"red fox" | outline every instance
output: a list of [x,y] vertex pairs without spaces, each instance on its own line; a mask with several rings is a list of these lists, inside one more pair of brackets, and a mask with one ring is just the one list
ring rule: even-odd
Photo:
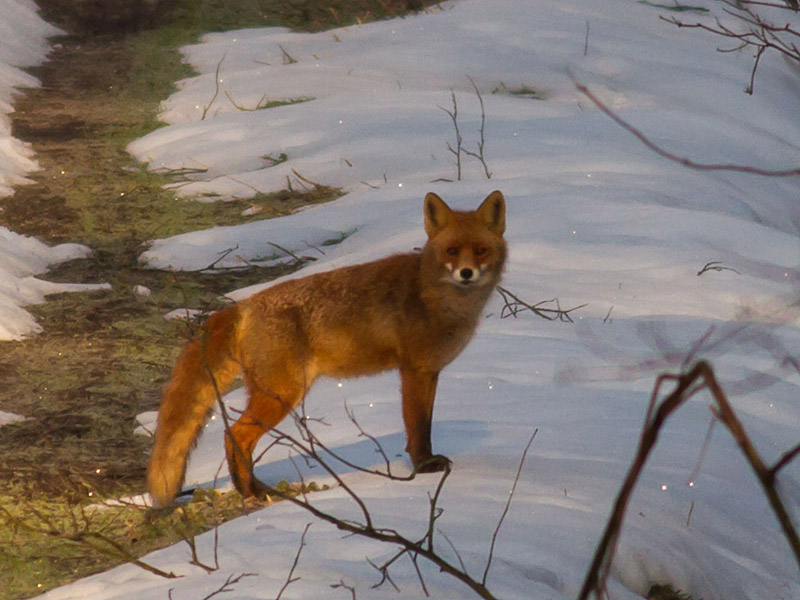
[[226,455],[233,484],[244,497],[264,495],[266,487],[252,475],[252,453],[260,437],[280,422],[301,400],[319,375],[342,377],[366,375],[397,368],[401,377],[402,410],[410,459],[418,472],[442,471],[450,460],[431,451],[431,423],[438,373],[462,351],[475,331],[483,309],[501,277],[507,252],[505,240],[505,201],[502,193],[494,190],[475,211],[453,211],[438,195],[429,192],[424,199],[424,225],[428,240],[421,252],[395,255],[375,261],[285,281],[211,315],[202,333],[186,346],[163,393],[147,480],[153,506],[168,506],[182,486],[189,453],[218,394],[225,392],[235,376],[241,372],[249,394],[247,407],[225,436]]

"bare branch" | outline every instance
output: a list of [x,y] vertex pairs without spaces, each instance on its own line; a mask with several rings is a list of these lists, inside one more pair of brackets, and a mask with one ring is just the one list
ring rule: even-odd
[[351,600],[357,600],[356,595],[356,591],[354,587],[347,585],[341,578],[338,584],[331,584],[330,588],[336,589],[340,588],[345,589],[349,591],[351,596]]
[[[500,316],[501,318],[516,317],[519,312],[523,310],[528,310],[540,317],[550,321],[557,320],[564,322],[573,322],[570,313],[588,305],[584,304],[565,310],[561,308],[558,299],[542,301],[532,305],[522,300],[505,287],[497,285],[496,289],[503,299],[505,303]],[[555,303],[556,309],[543,307],[543,305]]]
[[588,89],[585,85],[581,83],[570,74],[571,79],[577,90],[589,99],[599,109],[621,127],[633,135],[649,149],[666,159],[692,169],[704,171],[728,171],[775,177],[800,176],[800,167],[790,169],[772,170],[750,166],[733,164],[722,164],[700,163],[665,150],[656,144],[638,129],[623,119],[613,111]]
[[292,583],[300,579],[299,577],[294,578],[293,576],[299,561],[301,553],[306,544],[305,543],[305,537],[312,523],[307,523],[301,536],[299,546],[292,565],[288,574],[286,581],[280,590],[275,600],[280,600],[283,593],[288,587]]
[[245,577],[257,576],[253,573],[243,573],[237,576],[229,575],[224,583],[219,588],[203,598],[202,600],[208,600],[220,594],[233,591],[232,586],[238,583]]

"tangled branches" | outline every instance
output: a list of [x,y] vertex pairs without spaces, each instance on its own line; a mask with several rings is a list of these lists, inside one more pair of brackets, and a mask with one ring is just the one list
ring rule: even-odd
[[[798,11],[798,0],[786,0],[785,4],[752,0],[720,0],[726,6],[722,11],[732,19],[736,26],[725,23],[718,17],[713,24],[699,22],[689,23],[674,17],[660,17],[664,20],[680,28],[693,28],[707,31],[732,41],[735,45],[730,48],[720,48],[719,52],[735,52],[749,47],[756,50],[749,84],[744,91],[749,94],[753,94],[755,75],[762,55],[768,50],[777,52],[796,64],[800,61],[800,28],[787,22],[780,24],[775,20],[782,11]],[[764,16],[764,11],[768,11],[774,18]]]
[[[283,446],[306,461],[320,466],[353,501],[361,514],[360,520],[346,519],[321,509],[309,500],[301,471],[297,470],[303,492],[296,496],[262,482],[263,489],[267,495],[281,498],[302,508],[321,521],[326,522],[347,533],[397,546],[399,551],[380,564],[369,562],[382,576],[374,588],[388,583],[397,589],[391,577],[390,568],[401,558],[408,557],[415,569],[422,591],[429,597],[428,589],[419,566],[420,557],[467,586],[480,598],[492,600],[496,598],[487,586],[487,580],[492,563],[496,540],[509,508],[529,450],[536,436],[536,430],[531,436],[523,452],[509,496],[493,533],[489,552],[481,578],[473,577],[467,570],[458,552],[446,535],[436,528],[436,522],[444,511],[439,505],[441,493],[451,472],[449,460],[433,492],[428,497],[429,505],[426,530],[421,538],[413,538],[395,529],[378,526],[366,503],[334,467],[335,461],[355,470],[397,481],[409,481],[416,477],[418,469],[423,468],[425,464],[419,466],[408,475],[398,475],[392,472],[388,457],[378,441],[364,430],[356,419],[353,412],[347,409],[347,415],[362,437],[368,438],[384,462],[384,469],[361,467],[327,447],[311,429],[310,424],[315,421],[304,413],[301,405],[300,410],[293,411],[290,417],[298,433],[294,434],[273,428],[270,433],[274,440],[268,447]],[[438,532],[456,556],[457,562],[445,558],[438,550]],[[218,403],[227,432],[230,425],[230,417],[219,393]]]

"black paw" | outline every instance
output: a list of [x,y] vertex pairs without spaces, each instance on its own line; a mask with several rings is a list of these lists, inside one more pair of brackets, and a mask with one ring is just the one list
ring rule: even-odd
[[414,473],[432,473],[444,471],[451,468],[452,462],[449,458],[443,455],[432,455],[432,456],[417,462],[414,469]]

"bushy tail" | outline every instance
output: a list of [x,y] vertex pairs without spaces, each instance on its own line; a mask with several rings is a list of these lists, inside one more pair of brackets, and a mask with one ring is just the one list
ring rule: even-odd
[[189,453],[197,438],[208,414],[217,400],[217,393],[224,393],[239,370],[237,333],[239,313],[237,305],[211,315],[202,333],[187,345],[177,362],[170,382],[163,392],[155,437],[155,443],[147,473],[147,482],[153,505],[159,508],[168,505],[180,490],[183,483]]

